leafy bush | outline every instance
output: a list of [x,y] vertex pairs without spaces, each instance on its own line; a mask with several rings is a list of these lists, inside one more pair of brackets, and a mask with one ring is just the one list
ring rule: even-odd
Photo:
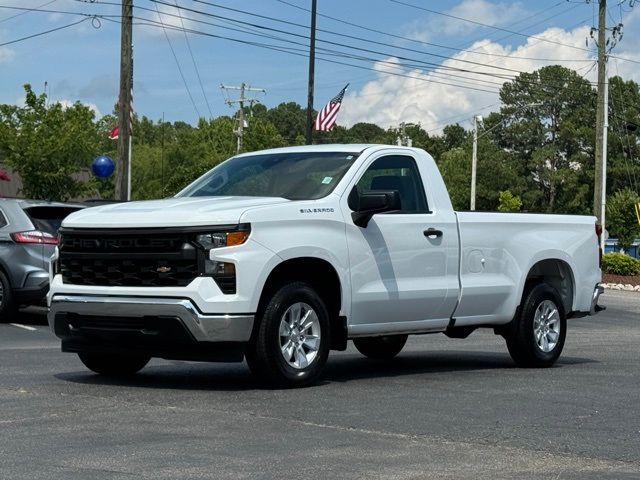
[[636,275],[640,275],[640,261],[622,253],[608,253],[603,256],[602,263],[602,269],[604,273],[627,276]]

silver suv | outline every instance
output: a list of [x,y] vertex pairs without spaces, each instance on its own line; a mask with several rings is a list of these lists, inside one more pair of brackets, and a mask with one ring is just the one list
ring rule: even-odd
[[21,305],[43,304],[49,287],[49,257],[53,254],[57,241],[57,233],[63,219],[71,213],[84,207],[83,205],[5,198],[0,198],[0,322],[10,321],[17,308]]

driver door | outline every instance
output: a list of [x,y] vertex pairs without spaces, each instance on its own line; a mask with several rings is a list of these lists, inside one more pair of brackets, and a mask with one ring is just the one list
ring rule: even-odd
[[[451,211],[439,213],[429,208],[422,174],[415,158],[404,153],[400,155],[383,155],[372,160],[353,186],[360,192],[398,190],[401,203],[400,211],[374,215],[366,228],[357,227],[346,217],[347,240],[351,266],[352,308],[349,323],[350,334],[365,334],[441,330],[447,326],[457,298],[458,287],[457,264],[458,260],[456,215]],[[428,228],[440,233],[427,236]]]

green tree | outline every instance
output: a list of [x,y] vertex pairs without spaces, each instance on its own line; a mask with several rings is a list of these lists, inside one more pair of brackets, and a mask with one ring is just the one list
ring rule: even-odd
[[306,125],[306,109],[303,109],[300,105],[295,102],[287,102],[270,109],[263,113],[259,109],[255,114],[257,118],[264,118],[273,124],[282,138],[284,139],[285,145],[294,145],[298,144],[298,137],[301,136],[304,138]]
[[98,152],[99,137],[93,110],[79,103],[66,107],[58,103],[47,105],[46,94],[36,95],[29,84],[25,85],[26,99],[24,106],[0,105],[0,154],[9,166],[20,175],[23,183],[22,196],[41,199],[66,200],[80,196],[88,190],[89,186],[79,178],[78,174],[89,165]]
[[[478,145],[478,160],[476,182],[476,210],[481,211],[495,211],[499,205],[499,191],[510,190],[519,193],[524,189],[524,183],[516,161],[512,155],[499,149],[486,137],[480,139]],[[442,154],[437,163],[445,181],[454,208],[458,210],[468,210],[470,206],[471,160],[472,155],[470,141],[465,146],[452,149]]]
[[528,184],[522,199],[526,209],[532,211],[575,213],[588,213],[592,211],[595,131],[591,120],[595,115],[595,92],[590,83],[572,70],[557,65],[544,67],[532,73],[522,73],[514,80],[505,84],[499,93],[503,104],[501,111],[504,128],[497,128],[494,135],[500,147],[516,154],[522,163],[523,172]]
[[499,199],[498,212],[519,212],[522,206],[522,202],[520,197],[513,195],[510,190],[504,191],[499,191]]
[[631,189],[626,188],[616,192],[608,198],[607,211],[605,220],[610,236],[618,239],[618,246],[624,251],[628,250],[636,238],[640,237],[640,228],[634,207],[640,200],[638,193]]
[[626,81],[617,76],[609,79],[609,123],[607,173],[607,188],[609,193],[630,187],[638,189],[638,181],[640,177],[640,86],[632,80]]

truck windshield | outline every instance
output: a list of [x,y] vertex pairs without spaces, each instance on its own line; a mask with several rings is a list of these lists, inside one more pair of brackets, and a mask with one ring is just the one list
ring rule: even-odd
[[280,197],[292,200],[310,200],[322,198],[331,192],[358,156],[356,153],[332,152],[305,152],[303,153],[277,153],[235,157],[223,162],[194,182],[176,196],[181,197],[214,196],[249,196]]

